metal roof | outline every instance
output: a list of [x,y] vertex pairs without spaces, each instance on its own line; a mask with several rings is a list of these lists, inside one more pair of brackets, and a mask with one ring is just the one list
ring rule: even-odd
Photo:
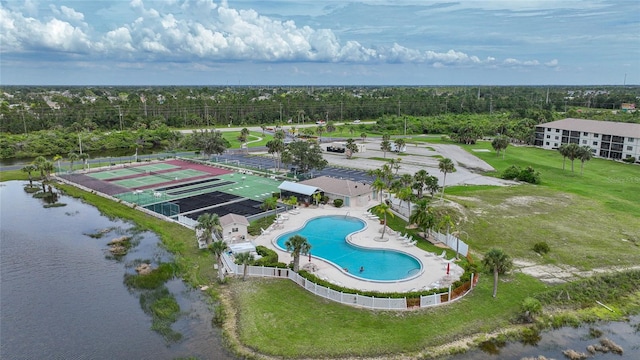
[[640,124],[634,123],[627,123],[607,121],[603,121],[569,118],[554,121],[537,125],[539,127],[593,133],[626,137],[640,138]]
[[370,185],[362,182],[358,182],[346,179],[339,179],[326,176],[319,177],[303,181],[301,183],[306,185],[315,186],[322,186],[323,191],[327,193],[346,196],[357,196],[365,194],[371,194],[373,190]]
[[323,190],[319,188],[314,186],[305,185],[300,183],[296,183],[288,181],[284,181],[281,185],[278,186],[278,189],[305,195],[310,196],[319,191]]

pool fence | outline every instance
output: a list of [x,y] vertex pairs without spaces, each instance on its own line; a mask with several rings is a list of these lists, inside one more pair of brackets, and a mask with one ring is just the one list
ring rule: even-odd
[[[413,308],[422,308],[435,306],[457,300],[463,297],[471,291],[477,282],[478,278],[477,274],[472,274],[469,280],[459,287],[453,289],[451,284],[446,292],[420,296],[418,301],[412,301],[406,297],[400,298],[380,297],[368,296],[342,292],[317,284],[301,276],[289,268],[278,268],[258,266],[247,266],[247,276],[278,278],[289,279],[313,294],[335,302],[347,305],[379,310],[407,310]],[[225,253],[222,256],[223,264],[228,273],[242,276],[244,273],[244,266],[233,262],[232,258]]]

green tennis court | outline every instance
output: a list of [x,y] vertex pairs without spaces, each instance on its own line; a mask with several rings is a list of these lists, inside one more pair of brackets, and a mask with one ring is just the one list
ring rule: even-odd
[[[170,181],[177,181],[202,176],[207,176],[210,174],[192,169],[185,169],[176,171],[164,172],[160,174],[146,174],[146,175],[128,179],[117,180],[112,182],[114,184],[129,188],[133,188],[146,187]],[[153,172],[158,170],[149,170]],[[142,173],[133,173],[139,175]]]
[[234,182],[233,184],[224,185],[216,188],[217,191],[220,191],[259,201],[271,196],[273,192],[279,192],[278,187],[282,182],[274,179],[273,179],[252,175],[233,173],[217,176],[221,179]]
[[180,167],[173,165],[165,163],[158,163],[156,164],[131,167],[127,167],[114,169],[87,174],[92,177],[101,180],[106,180],[123,177],[136,175],[147,172],[152,171],[160,171],[178,168]]

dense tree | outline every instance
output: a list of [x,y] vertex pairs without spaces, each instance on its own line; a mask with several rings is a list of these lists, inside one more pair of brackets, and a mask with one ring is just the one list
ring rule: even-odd
[[327,166],[328,162],[323,157],[322,151],[319,144],[305,141],[290,142],[286,147],[285,153],[289,155],[291,160],[291,164],[295,165],[299,174],[305,174],[311,170],[315,169],[320,170]]
[[220,224],[219,216],[214,213],[204,213],[197,218],[196,230],[200,241],[203,241],[207,244],[211,244],[215,240],[222,240],[221,232],[222,228]]
[[307,254],[311,251],[311,246],[305,237],[298,235],[294,235],[285,241],[285,246],[286,250],[292,252],[293,262],[293,271],[298,272],[299,270],[299,262],[301,254]]
[[347,151],[346,150],[346,154],[347,158],[351,158],[353,155],[355,153],[359,151],[358,147],[354,140],[355,139],[350,138],[346,140],[346,144],[345,147]]
[[403,152],[402,150],[406,144],[406,141],[402,138],[398,138],[394,140],[394,143],[398,152]]
[[509,145],[509,141],[507,137],[505,136],[499,136],[493,139],[491,144],[493,148],[496,152],[496,156],[499,156],[500,152],[504,150],[503,155],[503,159],[504,157],[504,153],[506,153],[506,149]]
[[276,138],[269,140],[266,144],[267,149],[268,153],[273,155],[274,161],[274,166],[276,169],[276,171],[280,169],[280,159],[281,155],[285,149],[285,144],[281,139]]
[[228,141],[224,139],[220,131],[212,130],[208,130],[204,129],[194,133],[196,145],[202,152],[205,157],[207,157],[213,154],[222,154],[230,145]]
[[430,204],[429,200],[425,199],[420,199],[416,201],[416,202],[413,210],[409,218],[409,222],[416,225],[420,229],[423,231],[425,238],[429,238],[431,230],[435,227],[436,223],[436,217]]
[[492,272],[494,276],[493,297],[495,298],[497,295],[497,291],[499,274],[503,274],[507,272],[512,268],[513,264],[511,258],[500,249],[493,248],[484,255],[482,262],[488,272]]

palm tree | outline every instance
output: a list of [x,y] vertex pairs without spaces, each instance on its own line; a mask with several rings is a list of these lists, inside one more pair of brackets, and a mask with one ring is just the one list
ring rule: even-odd
[[405,145],[406,145],[406,141],[402,138],[399,138],[395,139],[394,143],[398,152],[401,152],[401,148],[402,150]]
[[288,239],[285,243],[286,250],[292,252],[293,260],[293,271],[298,273],[299,269],[299,260],[301,254],[308,254],[311,249],[311,244],[309,244],[306,238],[299,235],[294,235]]
[[86,153],[79,154],[79,159],[82,160],[83,164],[83,169],[88,168],[88,164],[89,154],[85,152]]
[[254,255],[249,252],[244,252],[236,255],[235,258],[236,263],[239,264],[243,265],[243,281],[247,280],[246,279],[247,269],[249,264],[254,261],[255,258]]
[[417,191],[417,195],[418,199],[423,197],[423,192],[426,185],[427,179],[428,175],[429,176],[427,171],[423,169],[421,169],[415,173],[413,177],[414,182],[411,187]]
[[367,137],[367,134],[364,132],[360,134],[360,136],[362,140],[363,144],[364,143]]
[[390,206],[383,202],[379,205],[374,208],[373,211],[374,211],[376,215],[383,217],[383,230],[381,235],[381,239],[383,239],[386,231],[387,225],[387,215],[391,215],[391,217],[395,217],[392,211],[391,210]]
[[358,148],[357,144],[355,143],[354,139],[350,138],[346,140],[346,143],[345,148],[349,151],[346,151],[347,158],[351,159],[350,158],[354,155],[353,154],[359,151]]
[[388,140],[383,140],[381,143],[380,148],[383,152],[384,156],[385,159],[386,157],[386,152],[392,151],[391,150],[391,142]]
[[280,163],[279,158],[285,148],[285,144],[284,143],[281,139],[275,138],[271,140],[269,140],[266,144],[266,148],[267,146],[268,153],[273,154],[274,160],[274,165],[276,168],[277,172],[280,168]]
[[261,206],[262,209],[267,211],[272,210],[276,210],[276,215],[277,213],[277,199],[274,197],[270,196],[266,198],[265,198],[263,203]]
[[415,224],[422,230],[426,239],[430,236],[431,229],[435,226],[435,222],[436,218],[432,208],[429,204],[429,200],[425,199],[419,199],[415,204],[414,209],[409,219],[410,223]]
[[36,171],[37,170],[36,166],[30,164],[28,165],[27,165],[22,168],[21,167],[21,171],[25,172],[28,174],[29,184],[30,188],[33,184],[32,183],[32,172]]
[[45,172],[43,167],[46,162],[47,162],[46,158],[42,156],[39,156],[34,159],[33,164],[36,168],[36,170],[40,172],[41,179],[45,177]]
[[493,248],[484,255],[484,257],[482,261],[487,271],[490,272],[492,271],[494,275],[494,279],[493,296],[495,298],[497,294],[498,278],[499,274],[503,274],[507,272],[512,268],[513,264],[511,258],[500,249]]
[[209,246],[209,251],[214,254],[216,260],[218,273],[218,277],[220,282],[224,281],[224,274],[222,260],[222,255],[228,248],[227,244],[221,240],[212,242]]
[[566,156],[571,162],[571,169],[573,173],[574,171],[574,160],[579,157],[579,156],[582,151],[579,145],[575,143],[570,143],[566,148]]
[[499,156],[500,152],[504,150],[503,154],[503,158],[504,160],[504,155],[509,144],[509,139],[505,136],[499,136],[495,138],[494,138],[491,144],[494,149],[496,152],[496,156]]
[[73,170],[73,166],[75,161],[79,160],[79,158],[78,154],[74,152],[70,152],[68,155],[68,160],[70,163],[69,171],[72,172]]
[[382,196],[382,192],[385,188],[386,190],[386,185],[384,181],[379,177],[377,177],[374,181],[371,186],[378,195],[381,203],[383,202]]
[[581,175],[583,175],[583,167],[585,162],[590,160],[592,157],[592,151],[590,147],[586,145],[582,147],[578,157],[580,159],[581,163]]
[[446,177],[447,173],[452,173],[456,171],[455,166],[450,158],[444,158],[439,160],[439,164],[438,166],[440,171],[444,174],[443,181],[441,200],[442,202],[443,200],[444,193],[445,191]]
[[61,172],[61,167],[60,160],[64,158],[60,155],[56,155],[53,157],[53,161],[56,162],[57,162],[57,166],[58,172]]
[[198,217],[197,222],[196,229],[201,230],[199,233],[199,240],[204,240],[208,245],[215,240],[219,240],[221,238],[220,233],[222,230],[219,219],[218,215],[214,213],[204,213]]
[[567,144],[562,144],[558,149],[559,153],[563,156],[563,170],[565,170],[565,166],[567,154]]

